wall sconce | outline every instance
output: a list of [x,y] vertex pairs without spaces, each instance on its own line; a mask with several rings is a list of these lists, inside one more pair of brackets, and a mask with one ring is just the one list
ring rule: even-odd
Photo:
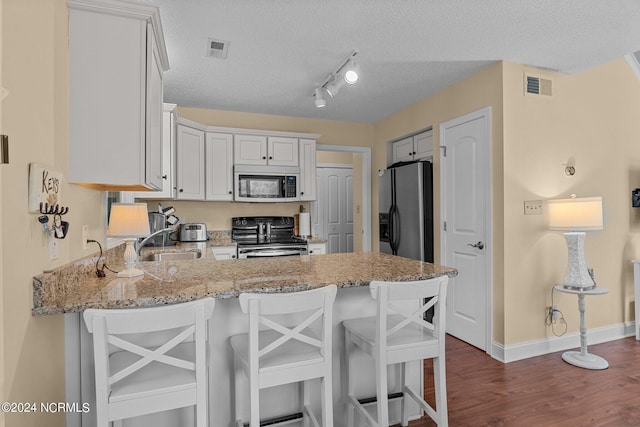
[[313,95],[315,98],[315,106],[318,108],[322,108],[326,106],[326,100],[324,97],[325,92],[329,97],[334,98],[345,83],[351,85],[355,84],[359,78],[359,66],[354,59],[358,52],[354,50],[346,59],[342,61],[335,71],[329,74],[325,79],[322,84],[315,89]]

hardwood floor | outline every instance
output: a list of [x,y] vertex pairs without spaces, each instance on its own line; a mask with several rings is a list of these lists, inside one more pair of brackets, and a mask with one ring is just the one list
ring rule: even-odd
[[[640,426],[640,342],[631,337],[606,343],[589,346],[589,351],[607,359],[610,365],[609,369],[598,371],[587,370],[569,365],[561,359],[561,352],[504,364],[491,358],[481,351],[455,338],[447,336],[447,376],[449,425],[453,427],[462,426],[568,426],[608,426],[615,427]],[[427,361],[425,368],[425,394],[429,403],[434,402],[432,390],[433,381],[431,363]],[[428,427],[436,425],[427,416],[421,420],[410,423],[410,427]]]

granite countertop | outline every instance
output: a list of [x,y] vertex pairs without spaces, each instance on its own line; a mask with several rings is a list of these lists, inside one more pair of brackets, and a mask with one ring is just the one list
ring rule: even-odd
[[[88,257],[35,277],[33,284],[33,315],[40,315],[82,311],[89,308],[112,308],[137,307],[184,302],[208,296],[220,299],[237,297],[241,292],[288,292],[310,289],[335,284],[340,287],[367,286],[371,280],[392,280],[396,281],[419,280],[443,275],[456,276],[457,270],[432,264],[386,254],[370,252],[356,252],[310,256],[266,258],[218,261],[205,257],[189,261],[139,262],[137,267],[144,270],[146,275],[135,278],[119,278],[112,271],[106,271],[106,277],[96,277],[95,269],[96,257]],[[106,261],[109,267],[117,271],[122,268],[124,244],[106,253]]]

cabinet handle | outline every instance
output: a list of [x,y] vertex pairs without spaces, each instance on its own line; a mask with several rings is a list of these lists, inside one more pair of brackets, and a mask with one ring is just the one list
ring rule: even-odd
[[166,174],[162,176],[162,179],[167,180],[167,178],[168,178]]
[[231,258],[234,259],[236,258],[236,255],[231,255]]
[[183,189],[179,189],[179,192],[183,192],[184,190]]
[[263,156],[262,159],[266,159],[266,156]]
[[269,156],[270,161],[272,159],[274,158],[271,156]]
[[304,192],[301,192],[301,195],[304,195]]
[[229,193],[231,196],[232,192],[233,191],[228,191],[228,195]]

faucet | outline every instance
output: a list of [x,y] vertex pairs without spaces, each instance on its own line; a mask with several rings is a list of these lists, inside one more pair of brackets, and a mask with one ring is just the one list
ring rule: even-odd
[[169,227],[157,231],[151,234],[143,239],[139,242],[136,243],[136,254],[139,255],[141,250],[149,241],[151,239],[156,236],[160,234],[169,232],[173,232],[175,230],[171,227]]

